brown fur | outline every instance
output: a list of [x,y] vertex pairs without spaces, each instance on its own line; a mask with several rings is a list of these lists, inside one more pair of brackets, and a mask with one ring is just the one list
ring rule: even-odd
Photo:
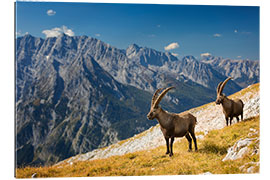
[[166,89],[157,97],[157,92],[161,91],[160,90],[160,89],[157,90],[152,99],[152,105],[150,111],[147,115],[148,119],[152,120],[155,118],[157,119],[160,125],[160,127],[166,141],[167,149],[167,150],[166,154],[173,155],[173,146],[174,138],[177,137],[181,137],[185,136],[187,139],[189,143],[189,151],[193,150],[192,149],[192,138],[195,146],[195,150],[197,150],[197,143],[195,133],[195,126],[197,121],[195,117],[191,114],[187,112],[177,114],[175,113],[171,113],[164,110],[158,105],[161,100],[168,91],[174,87],[170,87]]
[[223,108],[223,112],[225,116],[227,126],[232,124],[232,120],[235,116],[237,120],[237,122],[239,122],[239,117],[241,114],[241,120],[243,120],[243,110],[244,104],[241,99],[236,99],[234,100],[230,99],[223,94],[222,93],[223,89],[225,85],[231,78],[229,77],[223,82],[219,83],[218,87],[217,88],[217,95],[216,104],[221,104]]

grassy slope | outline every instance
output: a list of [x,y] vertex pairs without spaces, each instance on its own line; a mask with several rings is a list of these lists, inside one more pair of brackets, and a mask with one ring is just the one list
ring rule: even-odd
[[[259,130],[259,117],[255,117],[243,122],[235,124],[230,127],[226,127],[220,130],[212,130],[202,139],[198,140],[199,152],[187,152],[188,144],[186,139],[182,139],[181,141],[174,144],[174,156],[172,157],[165,155],[165,145],[152,150],[148,150],[131,153],[121,156],[115,156],[105,159],[81,162],[76,162],[71,165],[67,164],[65,165],[45,167],[28,167],[16,170],[16,177],[20,178],[31,177],[33,173],[37,173],[37,177],[54,177],[101,176],[123,176],[146,175],[168,175],[191,174],[198,174],[206,172],[210,172],[215,174],[242,173],[239,167],[248,162],[259,162],[259,155],[247,155],[238,160],[222,162],[228,148],[241,138],[246,138],[251,128]],[[259,167],[255,167],[255,172],[259,172]],[[253,137],[260,136],[258,134]]]

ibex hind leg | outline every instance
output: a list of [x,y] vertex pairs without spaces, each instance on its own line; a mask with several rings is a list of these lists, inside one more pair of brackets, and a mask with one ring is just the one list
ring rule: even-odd
[[239,121],[239,117],[237,115],[236,120],[237,118],[237,124]]
[[226,126],[230,125],[229,124],[229,117],[224,118],[226,119]]
[[197,146],[197,142],[196,137],[194,131],[194,130],[190,132],[191,135],[194,143],[195,149],[196,152],[198,150]]
[[188,150],[189,152],[192,151],[192,140],[188,132],[185,136],[189,143],[189,149]]
[[170,154],[169,155],[170,157],[173,156],[173,149],[174,137],[172,137],[170,141]]
[[233,117],[231,117],[229,118],[230,122],[230,127],[232,124]]

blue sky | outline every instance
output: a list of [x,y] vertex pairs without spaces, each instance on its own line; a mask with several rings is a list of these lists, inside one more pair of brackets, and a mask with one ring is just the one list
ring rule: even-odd
[[143,4],[121,4],[89,3],[23,2],[18,1],[16,7],[16,32],[18,37],[28,33],[34,36],[45,38],[51,36],[57,36],[61,31],[71,36],[76,36],[85,35],[97,38],[113,46],[121,49],[125,49],[131,44],[135,43],[143,47],[149,47],[164,52],[168,51],[174,54],[180,58],[187,55],[192,55],[199,59],[203,55],[208,55],[221,56],[225,58],[259,60],[259,7],[253,6],[218,6],[196,5],[165,5]]

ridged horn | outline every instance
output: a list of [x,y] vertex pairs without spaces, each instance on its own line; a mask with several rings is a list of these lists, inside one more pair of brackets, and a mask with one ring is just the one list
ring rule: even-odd
[[221,94],[227,82],[231,79],[233,78],[229,77],[222,83],[222,84],[219,90],[219,94]]
[[151,104],[151,108],[152,107],[156,99],[158,94],[163,88],[158,88],[160,89],[157,89],[152,98]]
[[220,87],[223,82],[222,80],[218,85],[216,90],[217,92],[218,95],[219,93]]
[[176,87],[169,87],[164,90],[162,92],[158,97],[155,102],[154,101],[153,107],[157,107],[162,99],[168,91]]

